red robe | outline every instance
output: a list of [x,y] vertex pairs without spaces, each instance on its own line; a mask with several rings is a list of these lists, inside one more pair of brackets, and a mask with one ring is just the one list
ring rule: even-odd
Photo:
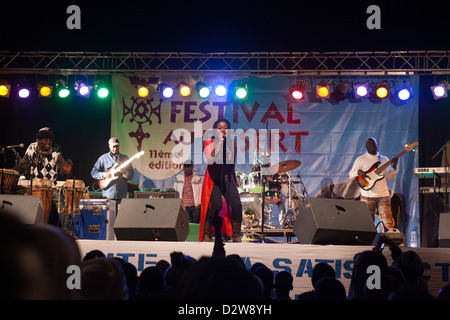
[[[203,182],[201,201],[201,210],[199,232],[199,241],[202,241],[204,234],[204,229],[206,218],[207,212],[210,206],[210,198],[214,184],[214,179],[217,173],[212,168],[212,166],[208,166],[206,170]],[[222,230],[220,231],[227,233],[231,236],[232,235],[231,214],[231,208],[226,202],[225,198],[222,195],[222,202],[223,202],[221,211],[219,212],[219,216],[223,217]],[[214,141],[214,138],[204,142],[204,146],[205,152],[209,152],[205,149]],[[234,166],[233,167],[232,181],[237,187]],[[214,228],[214,226],[211,227],[210,238]],[[233,145],[235,150],[234,155],[236,155],[236,144]]]

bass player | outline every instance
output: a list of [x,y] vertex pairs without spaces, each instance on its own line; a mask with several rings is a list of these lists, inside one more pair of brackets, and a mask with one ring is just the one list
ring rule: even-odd
[[[387,184],[386,178],[391,181],[395,177],[397,168],[398,158],[394,157],[390,160],[392,165],[393,166],[388,165],[384,170],[384,177],[376,182],[368,191],[361,187],[361,200],[366,202],[373,219],[374,219],[376,208],[381,221],[384,226],[384,231],[391,230],[394,228],[395,222],[392,216],[389,192]],[[378,162],[380,162],[379,166],[380,166],[390,161],[386,156],[379,154],[377,142],[374,138],[368,138],[366,141],[366,145],[367,153],[357,157],[348,176],[352,179],[359,177],[362,179],[368,178],[367,174],[371,167]]]

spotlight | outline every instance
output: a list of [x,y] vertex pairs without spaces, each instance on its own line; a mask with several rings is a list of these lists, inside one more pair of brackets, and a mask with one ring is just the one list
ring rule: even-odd
[[10,85],[5,81],[0,81],[0,97],[3,97],[8,98],[10,94]]
[[19,82],[17,86],[18,88],[17,93],[19,98],[24,99],[29,98],[31,93],[31,89],[26,80],[19,80]]
[[364,98],[369,96],[369,84],[367,83],[357,83],[357,84],[353,86],[354,90],[355,98]]
[[89,98],[91,93],[92,87],[93,86],[90,86],[86,83],[80,80],[79,80],[74,83],[74,88],[77,92],[77,96],[78,95],[85,98]]
[[330,98],[334,100],[337,104],[338,103],[341,101],[345,100],[347,94],[350,90],[351,86],[349,82],[350,81],[341,81],[335,88],[333,92],[330,94]]
[[144,98],[148,96],[149,94],[149,89],[147,87],[143,86],[138,86],[138,88],[137,92],[139,97]]
[[235,86],[234,91],[234,95],[236,99],[242,100],[247,98],[248,94],[248,89],[246,84],[242,81],[238,81]]
[[94,89],[97,91],[97,95],[98,97],[103,99],[107,97],[109,95],[109,91],[108,89],[103,82],[104,81],[96,81],[94,85]]
[[431,89],[433,96],[435,100],[448,97],[447,90],[448,92],[449,87],[448,83],[445,81],[443,81],[438,84],[434,86],[431,87]]
[[52,95],[53,87],[48,85],[48,83],[42,81],[41,83],[40,81],[37,87],[38,91],[38,95],[39,97],[50,98]]
[[375,94],[378,98],[382,99],[386,98],[389,94],[389,90],[390,88],[388,83],[386,82],[388,81],[380,81],[382,82],[378,82],[375,87]]
[[182,97],[188,97],[191,93],[191,88],[185,83],[183,82],[179,84],[178,87],[179,92]]
[[307,84],[306,80],[301,80],[297,81],[293,88],[290,90],[290,94],[292,98],[296,101],[298,101],[304,99],[305,95],[305,91],[307,86]]
[[211,91],[210,87],[206,86],[207,85],[203,82],[197,82],[196,86],[196,90],[198,93],[199,97],[204,99],[209,97]]
[[411,97],[412,99],[412,90],[411,86],[405,84],[399,88],[396,94],[397,98],[402,101],[405,101],[410,99]]
[[168,85],[164,83],[162,83],[158,86],[157,90],[164,98],[168,99],[172,97],[174,93],[174,92],[173,88]]
[[60,79],[58,80],[57,80],[55,84],[58,95],[61,98],[66,98],[70,95],[70,91],[67,85],[64,80]]
[[316,98],[320,98],[329,99],[330,97],[330,84],[324,81],[322,81],[316,87]]
[[219,97],[223,97],[226,96],[227,92],[227,89],[224,83],[222,82],[217,82],[213,87],[213,91],[215,95]]

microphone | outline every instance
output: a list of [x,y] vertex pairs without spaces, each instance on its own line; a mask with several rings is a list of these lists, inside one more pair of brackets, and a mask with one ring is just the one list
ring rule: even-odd
[[24,147],[24,145],[22,142],[21,144],[8,146],[4,147],[7,149],[19,147],[22,148]]

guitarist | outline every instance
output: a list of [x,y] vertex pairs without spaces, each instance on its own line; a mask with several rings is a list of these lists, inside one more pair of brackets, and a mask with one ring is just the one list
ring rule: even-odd
[[[118,166],[129,159],[128,156],[119,152],[120,145],[118,138],[111,138],[108,142],[110,152],[104,154],[98,158],[91,171],[91,176],[95,179],[99,180],[112,177],[108,171]],[[107,188],[103,190],[103,196],[108,199],[117,201],[120,205],[121,199],[126,198],[128,190],[128,180],[133,179],[134,171],[131,163],[115,174],[119,177],[113,180],[111,184]]]
[[[366,202],[373,219],[374,219],[376,208],[380,219],[384,225],[383,231],[391,230],[394,228],[395,222],[391,213],[391,209],[390,198],[386,179],[391,180],[395,177],[397,168],[398,158],[391,158],[392,166],[387,166],[384,170],[385,177],[375,183],[373,187],[369,190],[361,189],[361,200]],[[358,176],[362,178],[367,178],[366,172],[376,163],[381,161],[380,166],[390,160],[386,157],[379,154],[376,140],[373,138],[368,138],[366,141],[366,145],[367,153],[357,157],[349,174],[350,179],[354,179]]]

